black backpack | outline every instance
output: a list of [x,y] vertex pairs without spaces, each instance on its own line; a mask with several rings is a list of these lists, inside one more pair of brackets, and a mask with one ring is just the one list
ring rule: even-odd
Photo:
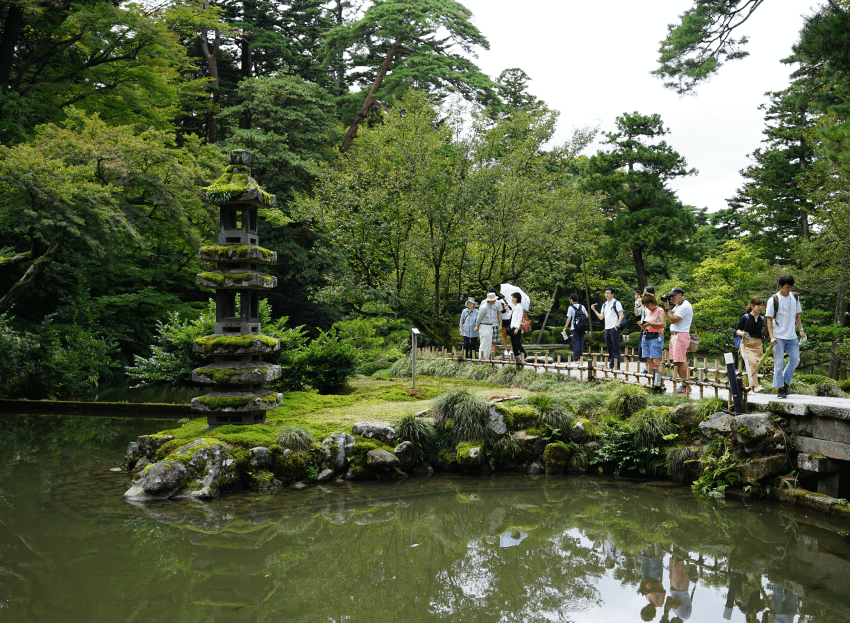
[[[618,324],[615,328],[620,331],[624,330],[626,328],[628,317],[624,309],[620,303],[620,306],[623,311],[623,319]],[[617,313],[617,305],[619,301],[613,298],[613,308],[615,313]]]
[[586,332],[589,327],[586,312],[585,314],[580,305],[577,304],[572,306],[575,310],[575,314],[573,320],[573,330],[582,333]]

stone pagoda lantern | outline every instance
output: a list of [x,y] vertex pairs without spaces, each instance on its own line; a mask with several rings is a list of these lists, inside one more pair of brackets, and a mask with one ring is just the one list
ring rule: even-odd
[[197,285],[215,290],[216,316],[214,334],[194,340],[193,350],[212,357],[212,362],[192,372],[193,381],[212,385],[212,393],[194,398],[191,403],[192,408],[207,413],[209,429],[228,424],[264,424],[267,410],[280,406],[283,395],[263,389],[265,384],[281,376],[281,366],[263,362],[262,355],[279,350],[279,340],[262,334],[259,315],[260,293],[277,287],[277,278],[258,271],[262,266],[277,263],[277,253],[258,246],[258,209],[275,206],[275,197],[264,191],[250,175],[251,153],[243,150],[232,150],[227,155],[228,169],[216,182],[201,191],[203,200],[220,205],[220,228],[218,245],[201,247],[198,259],[215,263],[216,271],[197,274]]

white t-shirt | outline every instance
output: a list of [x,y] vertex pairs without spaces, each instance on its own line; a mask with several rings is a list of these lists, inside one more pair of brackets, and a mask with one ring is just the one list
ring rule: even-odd
[[765,316],[774,318],[773,329],[773,334],[774,338],[786,340],[792,340],[797,338],[796,329],[796,314],[802,313],[800,302],[794,294],[790,293],[787,297],[778,293],[779,309],[777,314],[774,310],[773,295],[768,299]]
[[616,328],[619,322],[619,312],[624,311],[621,303],[613,298],[610,304],[607,302],[603,304],[602,311],[605,321],[605,330]]
[[693,310],[689,301],[685,300],[680,304],[675,306],[672,310],[674,315],[682,318],[679,322],[671,324],[670,327],[671,332],[676,332],[689,333],[693,318]]
[[587,309],[582,305],[577,303],[575,304],[571,304],[566,315],[573,320],[567,325],[572,329],[575,318],[577,306],[581,312],[587,315]]

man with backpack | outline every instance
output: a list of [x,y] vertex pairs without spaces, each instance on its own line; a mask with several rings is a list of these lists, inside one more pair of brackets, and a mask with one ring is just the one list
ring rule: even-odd
[[606,304],[605,302],[602,307],[602,313],[596,309],[598,303],[591,306],[591,308],[599,319],[604,321],[605,325],[605,336],[606,346],[609,352],[608,369],[620,369],[620,332],[625,325],[625,319],[624,310],[622,304],[614,298],[616,291],[612,286],[606,286],[605,291]]
[[570,294],[569,298],[570,302],[570,307],[568,311],[567,322],[564,328],[565,330],[570,329],[573,352],[573,358],[575,362],[582,363],[582,359],[584,348],[584,342],[585,334],[589,327],[586,308],[579,303],[579,299],[577,294]]
[[[779,278],[779,291],[768,299],[765,314],[767,328],[771,345],[773,347],[774,369],[773,385],[777,390],[777,398],[788,398],[788,390],[796,368],[800,361],[799,350],[800,342],[797,337],[797,329],[802,340],[806,340],[806,335],[802,327],[801,314],[801,305],[798,298],[791,292],[795,281],[792,275],[784,275]],[[783,366],[786,353],[788,357],[788,364]]]

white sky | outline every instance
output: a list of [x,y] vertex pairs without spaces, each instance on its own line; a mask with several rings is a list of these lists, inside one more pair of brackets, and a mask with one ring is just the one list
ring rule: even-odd
[[[478,67],[495,79],[504,68],[521,67],[530,77],[529,91],[561,114],[556,142],[567,141],[575,127],[598,125],[604,131],[613,131],[615,118],[625,112],[658,113],[671,132],[663,138],[699,173],[671,184],[685,204],[714,211],[726,207],[726,202],[743,183],[739,171],[750,163],[748,156],[762,142],[763,112],[757,107],[768,100],[763,93],[785,89],[793,67],[779,63],[790,54],[805,16],[820,3],[815,0],[767,0],[735,34],[749,36],[749,57],[726,64],[712,80],[698,87],[696,94],[682,98],[664,87],[662,80],[648,73],[657,67],[659,42],[666,36],[667,24],[677,22],[678,15],[693,5],[693,0],[609,0],[597,2],[580,0],[459,0],[474,13],[474,22],[490,42],[490,51],[479,50]],[[598,142],[584,153],[590,155],[599,149]]]

